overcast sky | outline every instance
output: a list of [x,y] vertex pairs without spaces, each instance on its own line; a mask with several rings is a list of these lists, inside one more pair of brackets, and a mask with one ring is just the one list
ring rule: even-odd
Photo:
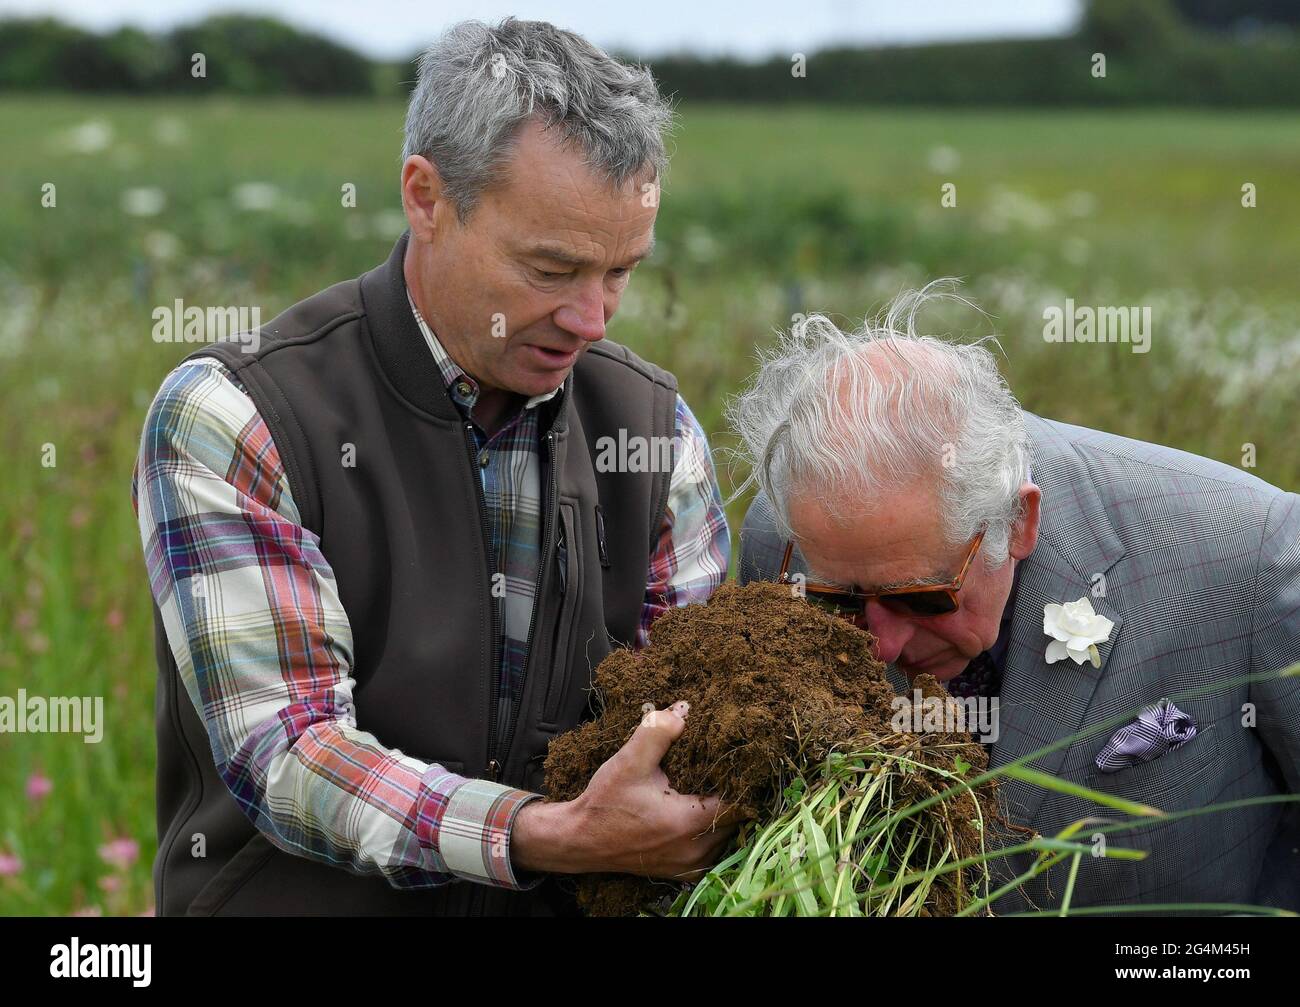
[[406,56],[451,23],[469,17],[492,21],[507,15],[550,21],[579,32],[601,46],[648,55],[687,50],[709,54],[725,53],[749,58],[811,50],[833,43],[894,43],[956,39],[1067,34],[1079,18],[1080,0],[725,0],[665,0],[642,4],[613,3],[608,0],[423,0],[263,0],[254,4],[199,0],[0,0],[0,14],[50,15],[97,30],[129,24],[150,29],[167,28],[217,12],[237,11],[270,15],[333,38],[376,58]]

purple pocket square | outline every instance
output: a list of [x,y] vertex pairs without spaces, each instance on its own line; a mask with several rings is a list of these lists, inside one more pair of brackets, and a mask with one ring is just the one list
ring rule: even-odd
[[1196,736],[1198,728],[1194,720],[1167,699],[1161,699],[1158,703],[1143,710],[1136,720],[1118,730],[1095,758],[1095,763],[1102,773],[1111,773],[1141,763],[1147,762],[1183,745]]

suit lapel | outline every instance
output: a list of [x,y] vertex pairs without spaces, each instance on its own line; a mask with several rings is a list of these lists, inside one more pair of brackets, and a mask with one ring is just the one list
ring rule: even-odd
[[[1126,551],[1109,521],[1088,470],[1078,453],[1046,422],[1027,413],[1026,420],[1034,446],[1033,476],[1042,493],[1039,539],[1034,552],[1023,562],[1010,629],[1010,640],[1002,676],[999,711],[999,737],[992,747],[990,766],[1002,766],[1081,729],[1094,694],[1121,633],[1124,620],[1106,595],[1094,596],[1095,575],[1107,576]],[[1097,612],[1114,622],[1108,641],[1099,645],[1100,669],[1068,659],[1049,665],[1044,658],[1049,639],[1043,629],[1044,605],[1072,601],[1087,596]],[[1003,789],[1014,818],[1031,825],[1046,792],[1041,788],[1009,779]],[[1069,749],[1065,746],[1031,763],[1042,772],[1057,773]]]
[[[1076,599],[1091,592],[1091,577],[1084,579],[1066,563],[1064,572],[1056,562],[1044,562],[1042,542],[1022,569],[1010,632],[1010,641],[999,699],[999,738],[991,748],[990,766],[994,769],[1079,730],[1125,620],[1105,598],[1091,598],[1094,609],[1114,622],[1108,641],[1098,646],[1102,669],[1068,660],[1049,665],[1044,661],[1048,637],[1043,633],[1042,616],[1044,605]],[[1044,789],[1017,781],[1003,780],[1003,792],[1017,820],[1030,823],[1045,795]],[[903,672],[891,663],[885,671],[896,694],[910,696],[912,687]],[[1031,765],[1045,772],[1057,773],[1069,747],[1048,754]]]

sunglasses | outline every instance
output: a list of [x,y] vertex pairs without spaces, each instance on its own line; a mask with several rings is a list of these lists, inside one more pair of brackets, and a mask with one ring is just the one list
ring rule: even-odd
[[[910,585],[874,591],[865,591],[809,582],[803,582],[802,589],[807,600],[839,616],[865,623],[867,602],[874,597],[901,614],[925,617],[943,615],[958,611],[960,604],[958,594],[984,536],[982,529],[972,540],[959,572],[951,581],[943,584]],[[788,570],[794,546],[792,539],[787,542],[778,582],[784,584],[793,582]]]

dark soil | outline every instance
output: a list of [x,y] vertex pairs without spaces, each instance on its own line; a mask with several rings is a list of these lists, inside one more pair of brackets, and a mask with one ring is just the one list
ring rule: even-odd
[[[762,817],[777,805],[782,788],[804,766],[815,766],[831,752],[868,738],[895,748],[917,747],[922,737],[896,734],[890,726],[894,694],[883,665],[872,657],[869,634],[793,596],[788,586],[755,582],[746,586],[724,585],[707,604],[668,611],[652,628],[650,646],[640,652],[615,651],[596,669],[596,687],[604,710],[596,719],[552,741],[545,767],[546,790],[552,801],[578,797],[598,768],[626,742],[641,720],[646,703],[660,710],[681,699],[691,703],[686,727],[665,758],[663,768],[674,789],[683,794],[713,794],[752,817]],[[591,915],[630,915],[678,887],[625,875],[594,875],[579,879],[578,900]],[[923,735],[926,763],[950,770],[958,754],[979,773],[988,766],[984,749],[965,735],[935,735]],[[980,836],[968,823],[975,811],[969,793],[938,805],[964,854],[979,849]],[[936,884],[931,909],[936,915],[955,909],[960,898],[958,881],[951,893]],[[919,796],[948,787],[936,773],[912,775]],[[920,675],[915,683],[926,696],[947,694],[933,678]],[[986,817],[997,814],[993,790],[989,787]]]

